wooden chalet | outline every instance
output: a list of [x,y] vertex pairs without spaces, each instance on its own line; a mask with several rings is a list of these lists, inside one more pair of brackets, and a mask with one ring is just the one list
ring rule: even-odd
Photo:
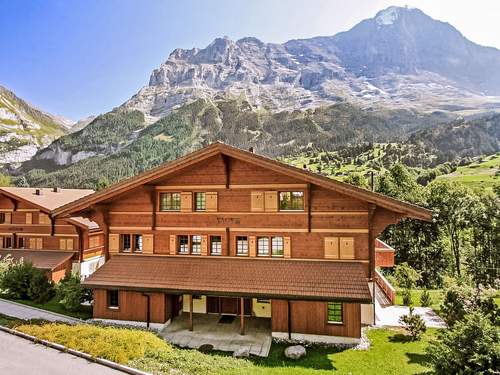
[[73,216],[82,216],[98,223],[105,235],[105,252],[110,259],[83,283],[94,291],[94,318],[165,323],[183,317],[189,321],[189,329],[196,331],[196,314],[231,314],[239,316],[241,334],[245,334],[245,318],[256,317],[268,319],[273,336],[314,341],[356,343],[360,337],[362,324],[373,323],[373,280],[375,276],[375,249],[377,236],[389,225],[409,217],[429,221],[432,212],[419,207],[220,143],[214,143],[202,149],[56,209],[53,214],[57,221]]
[[104,263],[104,237],[103,232],[96,223],[82,217],[70,217],[62,219],[55,219],[51,217],[51,212],[55,209],[72,201],[92,194],[94,190],[77,189],[0,187],[0,258],[10,254],[14,259],[22,259],[47,272],[49,278],[56,282],[63,278],[65,274],[72,271],[80,273],[82,277],[88,276],[98,267]]

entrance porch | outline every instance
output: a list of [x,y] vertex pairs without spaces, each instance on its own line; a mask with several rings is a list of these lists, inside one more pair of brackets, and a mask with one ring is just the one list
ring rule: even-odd
[[271,332],[271,321],[267,318],[245,317],[245,335],[240,335],[240,319],[238,316],[211,314],[193,314],[194,330],[190,330],[190,320],[189,313],[183,313],[173,319],[171,324],[165,327],[160,333],[166,340],[181,347],[185,347],[197,349],[204,344],[209,344],[213,346],[214,350],[227,351],[233,352],[240,348],[247,348],[252,355],[266,357],[268,356],[272,341]]

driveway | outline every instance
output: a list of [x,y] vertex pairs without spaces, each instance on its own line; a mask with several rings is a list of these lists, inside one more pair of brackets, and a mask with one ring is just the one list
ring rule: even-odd
[[6,315],[12,317],[25,320],[36,319],[51,321],[60,321],[68,323],[81,323],[78,319],[73,318],[63,315],[32,307],[0,298],[0,314]]
[[37,344],[31,342],[22,338],[0,331],[0,374],[46,375],[69,375],[73,374],[78,375],[98,375],[116,375],[125,373],[94,363],[89,362],[84,359],[50,348]]
[[[391,306],[383,307],[377,303],[376,308],[376,326],[402,326],[399,322],[400,317],[409,313],[409,307],[405,306]],[[430,307],[414,307],[414,313],[420,315],[427,327],[438,328],[447,328],[445,323]]]

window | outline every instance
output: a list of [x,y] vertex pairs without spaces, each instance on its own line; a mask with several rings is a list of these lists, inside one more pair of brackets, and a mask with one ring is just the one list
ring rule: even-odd
[[0,213],[0,224],[2,224],[6,222],[6,217],[5,213]]
[[138,234],[134,235],[134,251],[137,252],[142,252],[143,246],[143,238],[141,234]]
[[327,314],[328,323],[339,324],[343,323],[343,307],[342,303],[338,302],[329,302],[327,308],[328,309]]
[[237,236],[236,239],[236,250],[237,255],[248,255],[248,238],[245,236]]
[[212,236],[210,237],[211,245],[211,254],[214,255],[221,255],[222,251],[222,243],[221,236]]
[[284,250],[284,246],[283,237],[272,237],[272,256],[283,256]]
[[304,192],[296,191],[292,192],[279,192],[279,200],[280,210],[304,210]]
[[189,240],[187,235],[182,235],[178,236],[178,253],[183,254],[188,254],[189,252]]
[[118,309],[119,307],[119,291],[115,290],[108,290],[107,292],[108,308],[114,309]]
[[195,210],[198,211],[205,211],[206,209],[206,193],[204,192],[199,192],[195,193]]
[[12,237],[4,237],[4,248],[11,248],[13,247],[12,242],[13,244],[12,240]]
[[257,240],[257,255],[260,256],[268,256],[269,254],[269,238],[267,237],[258,237]]
[[122,251],[127,252],[131,251],[131,235],[129,234],[122,234],[121,237]]
[[181,194],[177,192],[168,192],[166,193],[160,193],[160,211],[180,211],[181,207]]
[[201,242],[202,240],[201,235],[194,235],[192,236],[191,237],[191,253],[194,254],[200,254],[201,252]]
[[18,248],[25,248],[25,242],[26,244],[25,238],[21,237],[18,237]]

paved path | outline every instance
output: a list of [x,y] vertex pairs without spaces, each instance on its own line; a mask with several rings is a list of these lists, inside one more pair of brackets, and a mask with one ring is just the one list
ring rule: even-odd
[[45,375],[95,375],[113,375],[124,374],[122,372],[106,367],[66,353],[34,343],[19,337],[0,331],[0,374]]
[[33,319],[41,319],[49,321],[61,321],[69,323],[77,323],[81,322],[80,320],[59,314],[36,308],[3,299],[0,298],[0,314],[6,315],[12,317],[26,320]]
[[[409,307],[405,306],[392,306],[382,307],[377,300],[376,307],[376,326],[402,326],[399,322],[400,317],[409,313]],[[430,307],[414,307],[414,313],[420,315],[424,321],[427,327],[440,328],[447,328],[445,323]]]

